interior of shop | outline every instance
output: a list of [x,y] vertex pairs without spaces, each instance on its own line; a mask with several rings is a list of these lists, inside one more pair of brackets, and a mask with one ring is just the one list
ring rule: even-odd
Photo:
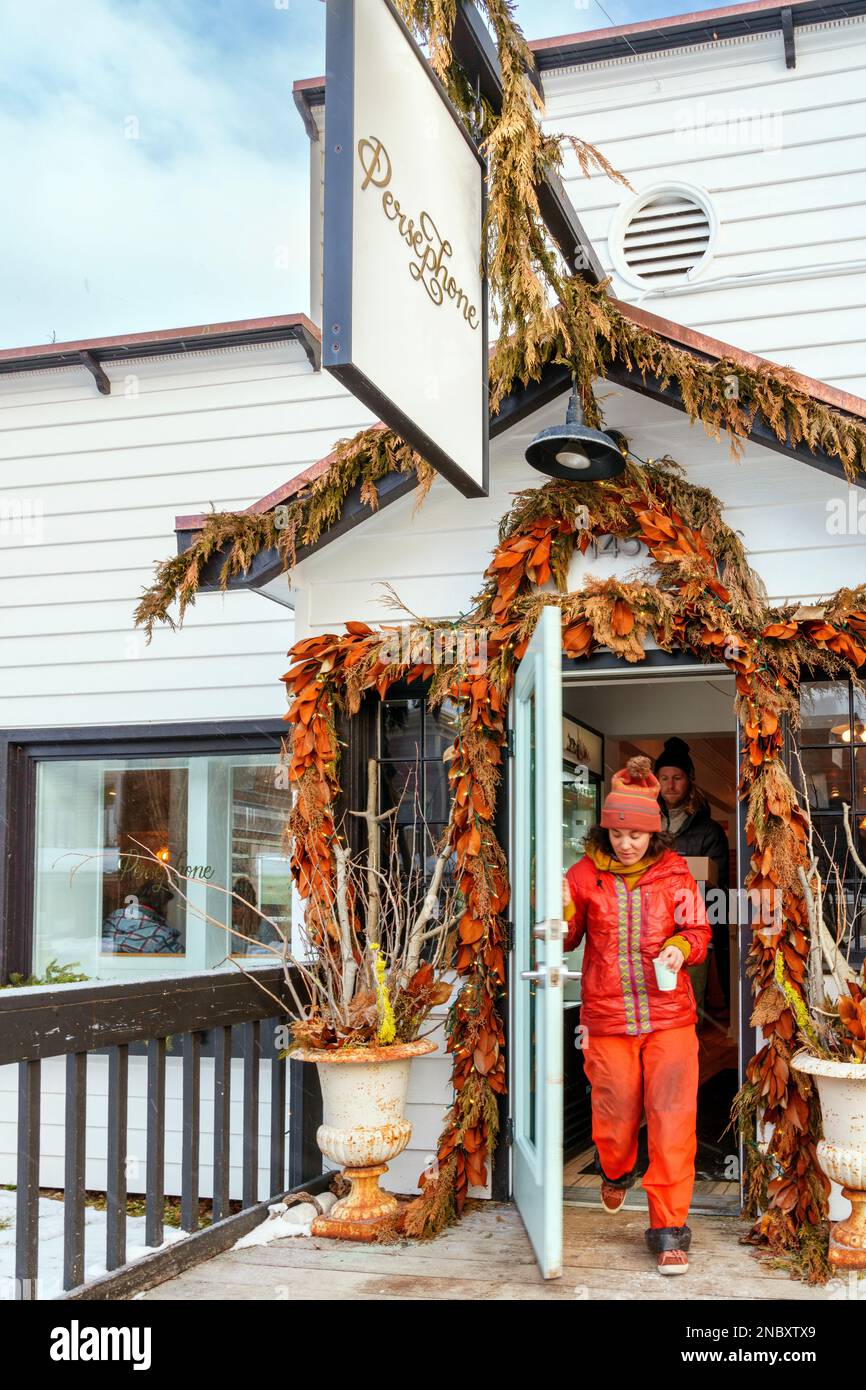
[[[737,885],[736,785],[737,775],[733,678],[724,675],[635,677],[620,673],[607,679],[563,681],[563,856],[566,869],[583,855],[586,831],[596,822],[613,774],[638,752],[655,760],[674,734],[686,742],[695,773],[694,783],[705,798],[710,818],[722,827],[728,842],[728,888]],[[687,853],[689,864],[705,895],[716,907],[716,942],[703,965],[688,968],[697,1003],[700,1074],[698,1098],[696,1176],[693,1210],[718,1211],[738,1210],[737,1138],[726,1127],[737,1086],[739,961],[735,934],[729,894],[719,894],[719,862],[724,863],[723,846],[720,860]],[[590,1092],[575,1035],[579,1015],[580,980],[565,985],[564,1057],[565,1087],[564,1140],[564,1192],[566,1202],[597,1204],[600,1180],[591,1132]],[[637,1172],[641,1175],[648,1163],[645,1121],[641,1130]],[[639,1179],[626,1197],[626,1206],[646,1206]],[[580,971],[584,944],[564,957],[567,970]],[[725,941],[728,945],[728,962],[723,961]]]

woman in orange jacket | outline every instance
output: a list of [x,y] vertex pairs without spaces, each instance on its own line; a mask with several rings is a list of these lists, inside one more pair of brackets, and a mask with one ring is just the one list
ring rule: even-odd
[[[651,1222],[644,1235],[661,1274],[686,1272],[691,1233],[686,1221],[694,1184],[698,1071],[697,1013],[691,983],[682,963],[699,964],[705,959],[711,935],[700,891],[685,862],[662,833],[657,783],[648,758],[634,757],[612,780],[612,789],[604,802],[600,823],[587,836],[585,856],[567,871],[562,896],[568,929],[563,950],[572,950],[585,938],[580,1021],[586,1076],[591,1086],[592,1132],[602,1174],[601,1199],[606,1211],[617,1212],[634,1180],[641,1118],[646,1113],[650,1162],[643,1178]],[[654,962],[672,974],[673,988],[660,988]]]

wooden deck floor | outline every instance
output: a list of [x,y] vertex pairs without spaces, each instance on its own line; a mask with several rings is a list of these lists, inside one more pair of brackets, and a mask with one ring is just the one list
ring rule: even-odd
[[141,1300],[241,1300],[263,1301],[421,1299],[580,1300],[827,1300],[834,1297],[833,1285],[811,1288],[759,1263],[749,1247],[737,1243],[747,1224],[734,1217],[689,1215],[693,1233],[689,1272],[682,1276],[659,1276],[642,1236],[648,1220],[644,1212],[623,1210],[614,1215],[586,1207],[564,1207],[565,1251],[563,1275],[555,1280],[542,1280],[518,1210],[511,1204],[471,1200],[460,1222],[432,1241],[381,1246],[303,1237],[285,1238],[270,1245],[223,1253],[137,1296]]

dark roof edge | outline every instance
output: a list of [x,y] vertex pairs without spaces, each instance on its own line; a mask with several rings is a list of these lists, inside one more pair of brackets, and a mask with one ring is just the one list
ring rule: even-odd
[[319,141],[319,130],[312,113],[313,108],[324,105],[325,99],[325,76],[297,80],[292,84],[293,99],[311,141]]
[[87,365],[87,358],[96,363],[231,347],[254,343],[273,342],[293,338],[300,342],[314,368],[318,369],[320,361],[321,335],[319,328],[303,313],[194,326],[0,350],[0,374],[74,365]]
[[[615,307],[634,323],[656,333],[673,345],[709,361],[728,360],[750,369],[775,368],[777,364],[623,301],[613,300]],[[503,411],[491,420],[491,433],[502,433],[545,403],[547,396],[560,394],[567,389],[569,373],[562,367],[562,379],[538,382],[516,390],[511,412]],[[792,380],[807,395],[833,409],[866,422],[866,400],[799,373],[792,373]],[[336,456],[332,453],[318,460],[267,495],[242,510],[249,514],[262,514],[291,499],[325,472]],[[176,515],[175,526],[178,554],[191,547],[207,519],[207,514]],[[811,454],[804,448],[796,454],[802,462],[835,474],[840,470],[825,456]],[[765,447],[781,448],[770,430],[755,436],[755,442]],[[351,526],[357,524],[369,511],[357,499],[351,510]],[[395,489],[388,500],[392,500],[414,487],[414,482],[402,480],[400,489]],[[328,531],[317,543],[303,552],[309,553],[342,532]],[[643,389],[639,379],[629,379],[622,382],[632,389]],[[238,577],[236,587],[245,587],[243,577]]]
[[731,38],[757,36],[782,30],[786,14],[790,11],[794,28],[814,24],[823,24],[866,15],[866,0],[790,0],[790,4],[781,4],[776,0],[754,0],[748,3],[642,21],[630,24],[530,41],[529,45],[540,71],[575,65],[583,65],[624,57],[645,56],[678,48],[723,41]]

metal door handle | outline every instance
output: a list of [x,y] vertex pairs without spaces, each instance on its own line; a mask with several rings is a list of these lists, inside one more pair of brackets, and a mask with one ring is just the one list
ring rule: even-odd
[[552,930],[558,926],[563,941],[568,933],[568,925],[563,919],[546,919],[545,921],[536,925],[532,932],[532,938],[542,940],[546,939],[548,927]]
[[556,985],[571,980],[577,980],[581,978],[582,972],[575,972],[544,965],[536,970],[520,971],[520,978],[529,981],[536,981],[542,985],[552,984]]

